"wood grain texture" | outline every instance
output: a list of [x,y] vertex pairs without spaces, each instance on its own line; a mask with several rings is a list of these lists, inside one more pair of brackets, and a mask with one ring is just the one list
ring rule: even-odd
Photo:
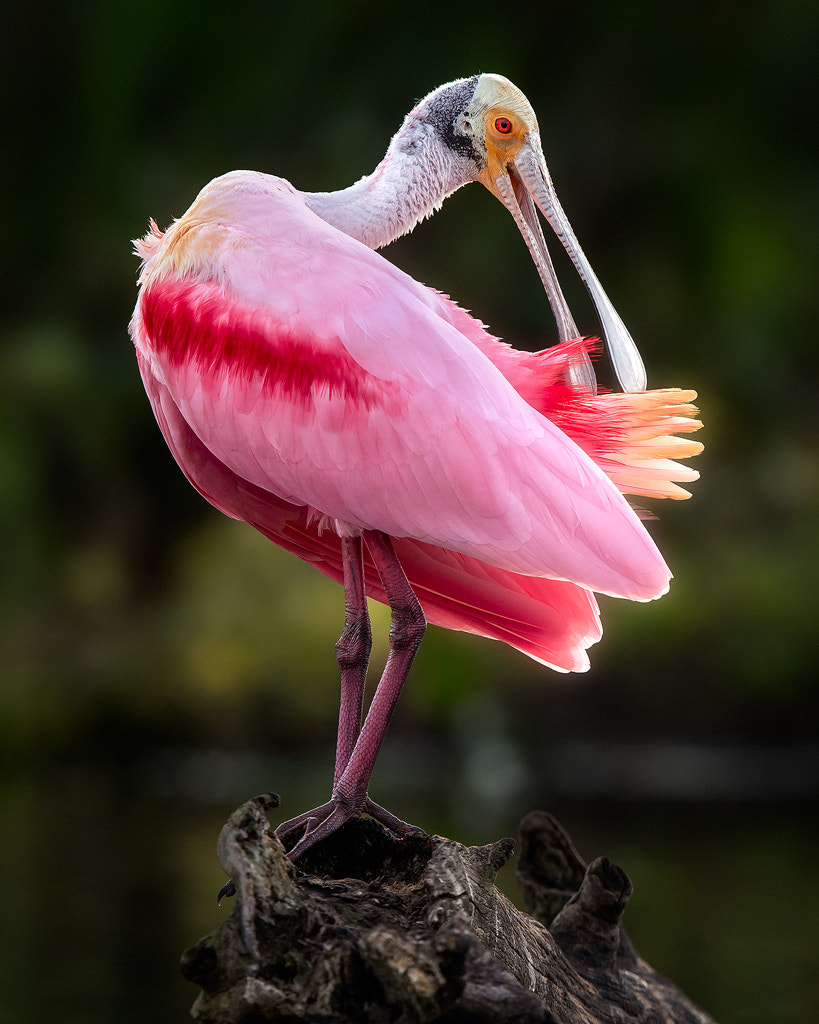
[[413,836],[399,840],[373,821],[357,818],[292,864],[268,824],[265,811],[279,802],[271,795],[247,802],[230,817],[220,836],[218,854],[236,892],[225,924],[183,954],[182,973],[202,988],[191,1013],[200,1024],[258,1024],[265,1021],[356,1022],[538,1024],[626,1024],[713,1024],[712,1020],[636,954],[622,927],[621,916],[632,892],[625,872],[603,857],[586,866],[554,817],[538,811],[524,818],[518,874],[530,914],[517,909],[494,885],[495,874],[513,853],[511,838],[473,849],[439,836]]

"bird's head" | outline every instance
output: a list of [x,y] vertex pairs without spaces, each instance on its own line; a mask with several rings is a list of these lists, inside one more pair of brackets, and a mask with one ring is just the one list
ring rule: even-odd
[[[547,292],[556,319],[561,340],[577,336],[577,330],[557,280],[535,209],[539,209],[562,243],[591,294],[601,322],[614,368],[625,391],[640,391],[646,387],[645,371],[637,348],[598,280],[582,250],[559,202],[543,155],[538,124],[533,108],[523,93],[506,78],[492,74],[482,74],[444,87],[436,93],[445,99],[437,109],[457,110],[452,121],[447,118],[440,134],[444,144],[462,155],[469,155],[474,170],[469,176],[479,181],[502,202],[512,214],[526,242]],[[594,377],[591,367],[578,367],[577,382],[593,389]]]
[[456,130],[473,141],[475,151],[479,158],[477,179],[498,197],[502,199],[496,183],[498,179],[508,174],[522,148],[529,146],[531,137],[539,138],[539,129],[535,113],[525,95],[509,80],[493,74],[483,74],[476,77],[474,90],[470,100],[456,121]]

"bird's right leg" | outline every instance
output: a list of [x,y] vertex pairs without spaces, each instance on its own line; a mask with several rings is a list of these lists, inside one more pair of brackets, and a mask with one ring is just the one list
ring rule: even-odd
[[364,576],[362,536],[341,538],[345,594],[345,626],[335,648],[341,679],[341,687],[334,783],[334,788],[346,767],[359,735],[361,728],[364,687],[372,644],[372,632],[367,608]]
[[[372,644],[372,631],[367,607],[363,555],[363,540],[361,536],[341,537],[345,598],[345,626],[335,648],[340,674],[340,701],[336,755],[333,786],[335,787],[346,767],[361,731],[364,687]],[[279,825],[275,832],[282,838],[306,825],[313,824],[312,819],[321,820],[331,812],[334,804],[328,803],[319,808],[301,814]]]

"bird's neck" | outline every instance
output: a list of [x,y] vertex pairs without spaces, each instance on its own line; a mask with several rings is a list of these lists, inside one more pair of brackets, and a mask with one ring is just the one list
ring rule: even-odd
[[413,229],[418,222],[436,211],[447,196],[472,179],[469,162],[436,143],[433,129],[415,116],[413,111],[393,139],[385,157],[373,172],[347,188],[333,192],[303,193],[307,205],[322,219],[372,248],[380,248]]

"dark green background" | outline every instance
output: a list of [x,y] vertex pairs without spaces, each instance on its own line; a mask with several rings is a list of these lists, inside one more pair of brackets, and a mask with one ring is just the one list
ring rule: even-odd
[[[372,169],[413,102],[442,82],[479,71],[503,73],[523,89],[537,111],[551,176],[589,258],[644,353],[651,385],[698,389],[707,448],[692,502],[662,506],[653,529],[677,577],[669,597],[649,606],[604,602],[605,635],[586,677],[558,677],[499,645],[430,630],[373,781],[373,795],[424,827],[482,843],[513,832],[522,813],[541,805],[561,815],[587,856],[610,854],[636,882],[626,921],[642,954],[721,1021],[809,1024],[819,1009],[816,861],[819,488],[816,340],[817,173],[816,4],[804,2],[514,4],[234,3],[218,8],[172,0],[110,5],[69,0],[58,5],[17,5],[4,13],[2,75],[2,351],[0,355],[0,817],[5,934],[0,953],[0,1020],[27,1022],[183,1021],[196,991],[177,975],[177,954],[225,917],[212,900],[223,879],[213,852],[219,827],[233,805],[261,789],[279,790],[287,816],[327,797],[337,696],[332,647],[342,624],[342,591],[251,532],[213,512],[184,482],[152,421],[126,333],[138,270],[128,240],[181,214],[208,178],[236,166],[280,173],[305,189],[340,188]],[[508,340],[533,349],[555,340],[548,304],[511,218],[480,186],[471,186],[385,255],[415,276],[451,294]],[[594,311],[562,255],[556,266],[582,331],[595,332]],[[379,617],[379,657],[387,620]]]

